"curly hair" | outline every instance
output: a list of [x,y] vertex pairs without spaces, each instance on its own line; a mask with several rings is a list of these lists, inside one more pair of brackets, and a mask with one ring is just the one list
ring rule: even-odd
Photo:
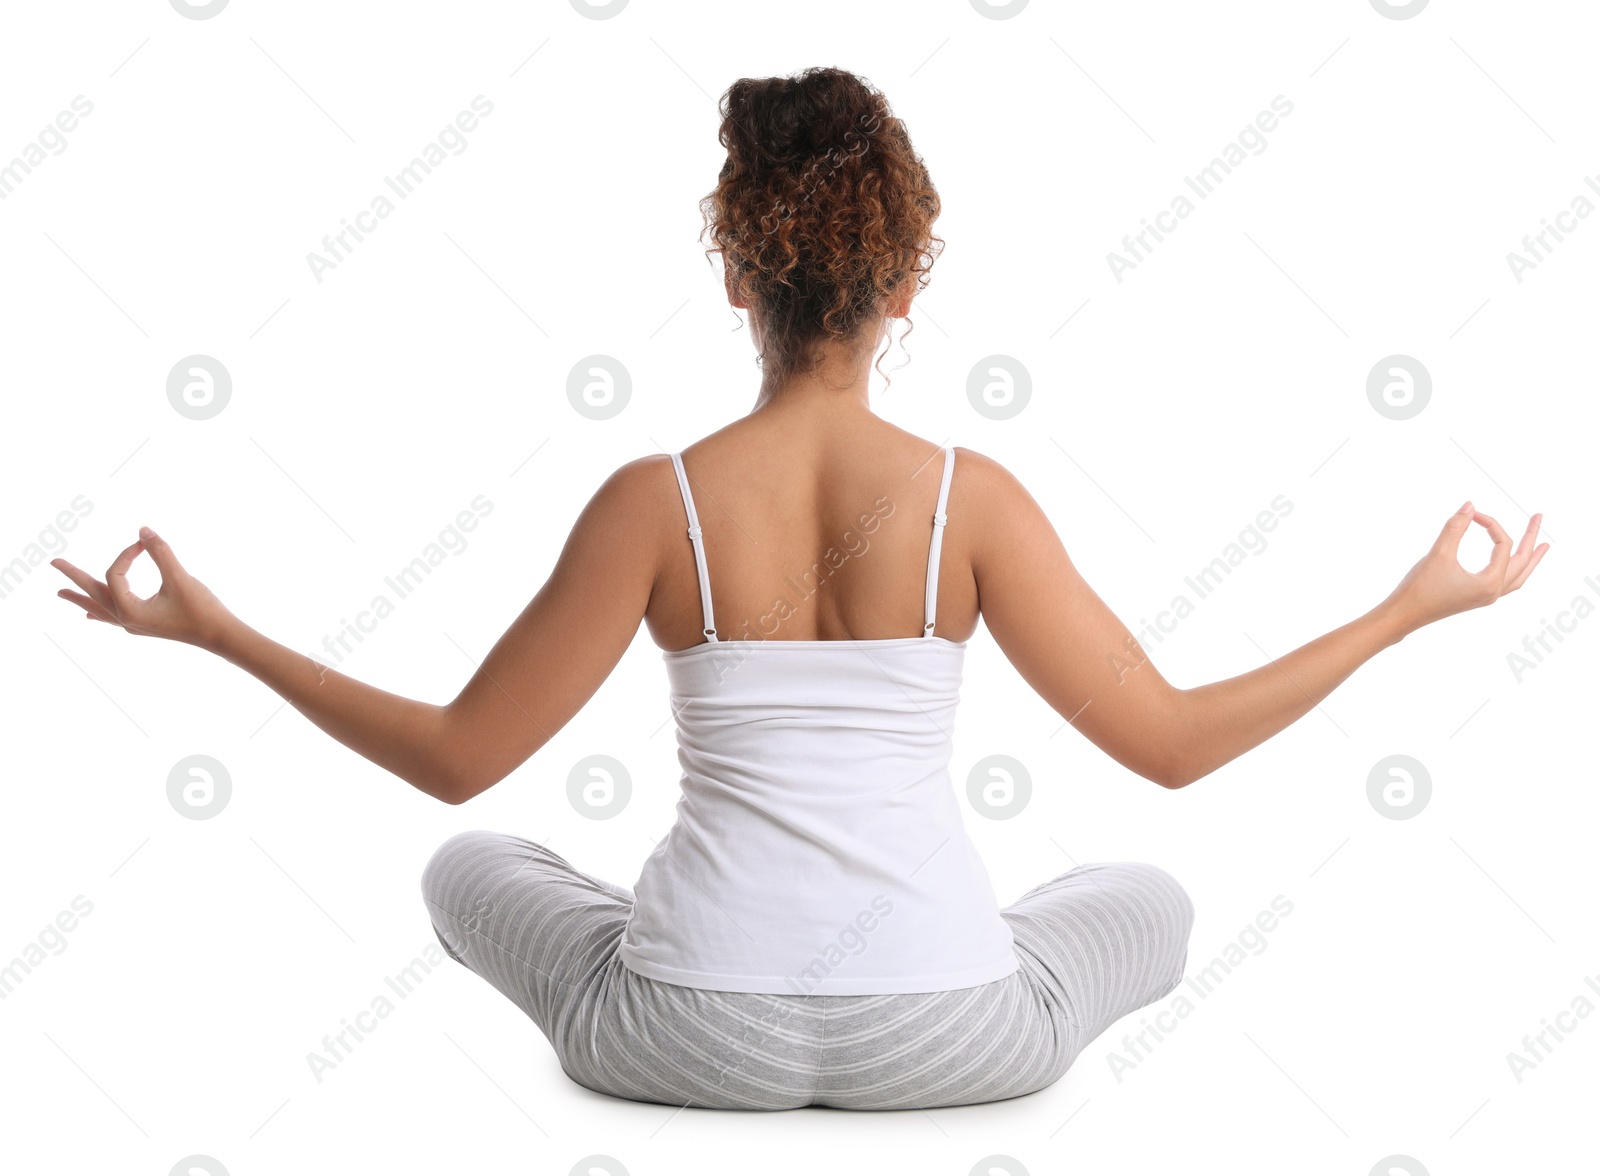
[[893,115],[884,96],[865,79],[842,69],[814,66],[789,77],[739,78],[721,96],[719,141],[728,151],[715,188],[699,204],[714,245],[704,252],[721,254],[732,288],[749,304],[760,333],[759,363],[772,387],[816,367],[825,339],[873,347],[865,328],[882,320],[891,298],[904,293],[907,281],[920,291],[944,242],[931,232],[941,204],[923,161],[914,150],[904,123]]

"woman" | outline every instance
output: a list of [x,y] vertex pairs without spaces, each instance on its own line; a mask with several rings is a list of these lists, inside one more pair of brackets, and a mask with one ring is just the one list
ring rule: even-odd
[[[793,78],[741,79],[723,96],[721,137],[728,159],[703,207],[732,306],[747,310],[763,376],[752,412],[677,454],[645,457],[619,468],[587,503],[548,580],[450,705],[419,703],[364,685],[268,639],[234,617],[147,527],[98,582],[62,559],[53,562],[83,590],[60,592],[94,619],[209,649],[261,679],[329,734],[433,797],[459,805],[506,777],[562,728],[603,682],[644,623],[665,654],[683,771],[677,820],[630,889],[584,874],[556,853],[508,833],[470,832],[449,839],[427,863],[421,889],[445,951],[499,988],[540,1026],[572,1079],[595,1090],[641,1101],[723,1108],[928,1108],[1005,1099],[1049,1086],[1110,1023],[1167,995],[1183,977],[1193,905],[1165,871],[1138,863],[1087,864],[1046,882],[1002,910],[964,828],[947,769],[965,645],[980,618],[1018,672],[1056,710],[1116,761],[1168,789],[1187,786],[1296,721],[1371,656],[1422,626],[1517,590],[1544,554],[1534,515],[1517,551],[1497,521],[1464,505],[1391,595],[1367,613],[1259,670],[1190,690],[1172,688],[1076,570],[1042,510],[1010,473],[977,452],[937,446],[879,419],[869,408],[869,365],[892,320],[906,317],[942,242],[930,232],[940,201],[901,124],[871,86],[846,71],[813,68]],[[1476,520],[1495,541],[1488,567],[1470,574],[1455,559],[1461,537]],[[141,550],[152,555],[163,585],[149,600],[131,595],[126,574]]]

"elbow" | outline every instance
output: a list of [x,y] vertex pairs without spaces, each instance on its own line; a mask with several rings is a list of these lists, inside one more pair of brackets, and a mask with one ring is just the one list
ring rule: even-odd
[[479,771],[471,773],[457,773],[444,779],[439,785],[435,795],[446,803],[455,806],[463,804],[491,788],[509,773],[494,774]]
[[412,781],[416,787],[434,798],[452,806],[463,804],[491,786],[496,780],[486,780],[483,766],[461,750],[463,744],[450,730],[438,732],[428,744],[423,754],[418,757],[417,772],[420,779]]
[[1195,777],[1189,766],[1171,758],[1149,755],[1134,759],[1122,760],[1123,765],[1138,776],[1168,790],[1176,790],[1189,784]]
[[445,782],[437,782],[421,789],[435,799],[452,806],[460,805],[471,797],[464,789]]
[[459,779],[446,784],[440,795],[440,799],[453,806],[459,806],[474,798],[491,786],[480,781]]
[[1148,774],[1148,778],[1167,790],[1178,790],[1193,782],[1196,777],[1185,769],[1168,767],[1154,771]]
[[417,785],[420,789],[436,799],[452,806],[460,805],[471,799],[483,790],[477,781],[469,779],[460,773],[439,773],[430,778],[426,783]]
[[1170,791],[1185,787],[1205,774],[1196,758],[1196,743],[1183,704],[1188,697],[1186,692],[1174,690],[1170,694],[1169,708],[1165,713],[1164,720],[1157,729],[1166,733],[1166,738],[1160,740],[1159,762],[1149,778]]
[[1170,766],[1152,778],[1166,789],[1175,790],[1183,788],[1211,774],[1218,765],[1207,766],[1192,759]]
[[1145,776],[1169,791],[1183,788],[1204,774],[1196,761],[1192,748],[1187,741],[1179,740],[1175,745],[1157,756],[1156,761]]

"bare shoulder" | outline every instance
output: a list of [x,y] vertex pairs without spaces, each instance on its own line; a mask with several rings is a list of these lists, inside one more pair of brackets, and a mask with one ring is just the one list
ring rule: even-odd
[[625,541],[636,555],[640,541],[658,532],[665,523],[681,514],[670,455],[659,452],[635,458],[614,469],[593,492],[578,521],[575,532],[593,533],[595,537]]
[[987,492],[1002,493],[1014,493],[1022,489],[1021,484],[1011,472],[997,460],[983,453],[963,446],[955,446],[956,466],[966,481]]
[[596,494],[618,504],[631,505],[641,510],[658,505],[664,489],[675,486],[675,475],[670,454],[664,453],[653,453],[636,458],[618,467],[604,480]]
[[675,479],[670,453],[652,453],[633,459],[616,468],[606,479],[604,486],[621,493],[634,493],[649,494],[660,489],[663,480],[670,482]]
[[970,516],[991,524],[1016,524],[1024,518],[1041,514],[1039,506],[1018,478],[996,459],[975,450],[959,446],[955,448],[957,477],[953,478],[951,494],[953,504],[960,503]]
[[990,585],[1017,580],[1021,569],[1030,568],[1058,574],[1067,560],[1063,542],[1046,512],[1017,476],[996,459],[974,450],[958,447],[949,507],[952,527],[960,526],[958,542],[964,550],[979,581]]

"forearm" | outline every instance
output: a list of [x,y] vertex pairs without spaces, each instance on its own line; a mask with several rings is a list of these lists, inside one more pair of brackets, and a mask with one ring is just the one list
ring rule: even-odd
[[454,804],[457,788],[448,764],[440,762],[441,734],[445,708],[395,695],[342,674],[259,633],[241,622],[207,645],[210,650],[261,680],[322,730],[367,759],[436,798]]
[[1174,787],[1203,777],[1271,737],[1307,713],[1372,656],[1403,638],[1411,627],[1390,609],[1382,605],[1255,670],[1232,678],[1177,692],[1175,746],[1181,748]]

